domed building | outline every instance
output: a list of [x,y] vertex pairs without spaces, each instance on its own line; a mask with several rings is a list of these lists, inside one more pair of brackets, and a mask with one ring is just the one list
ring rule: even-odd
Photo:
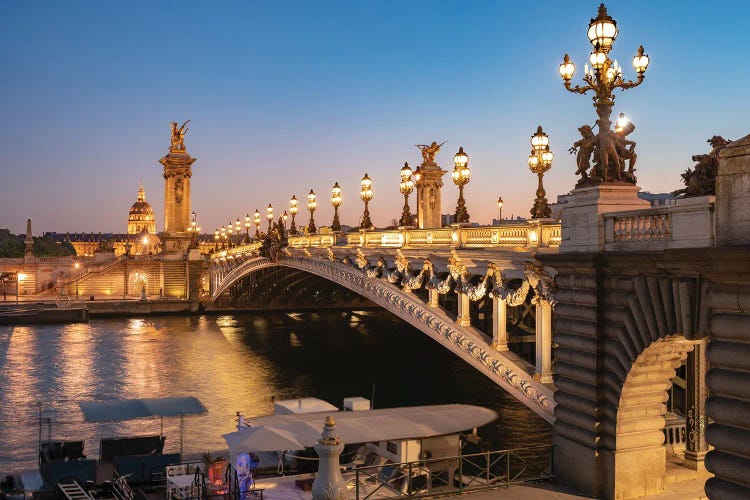
[[153,209],[149,203],[145,201],[145,192],[142,183],[139,188],[137,200],[132,206],[129,212],[127,231],[128,234],[139,234],[145,230],[147,233],[156,234],[155,217]]

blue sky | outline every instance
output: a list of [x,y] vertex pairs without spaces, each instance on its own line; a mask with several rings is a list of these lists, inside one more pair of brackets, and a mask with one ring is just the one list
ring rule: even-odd
[[[529,215],[537,182],[526,164],[530,136],[540,123],[549,135],[556,162],[544,179],[550,201],[574,187],[575,161],[566,149],[578,138],[577,127],[595,120],[591,97],[571,94],[564,90],[557,68],[566,51],[577,64],[577,81],[591,48],[585,33],[590,18],[595,17],[599,2],[540,1],[536,2],[443,1],[319,2],[287,1],[249,2],[134,1],[0,1],[0,226],[23,233],[26,218],[32,217],[35,231],[125,231],[128,207],[135,201],[140,178],[157,213],[157,228],[163,228],[163,181],[158,161],[168,150],[170,121],[192,120],[185,143],[194,158],[191,202],[205,231],[270,204],[285,209],[292,193],[302,200],[311,187],[319,195],[318,226],[331,223],[330,188],[337,180],[343,189],[342,223],[356,225],[363,206],[358,197],[359,181],[366,171],[373,180],[372,219],[377,226],[385,226],[402,213],[398,171],[406,160],[414,167],[422,160],[415,144],[448,140],[436,159],[447,170],[459,145],[469,153],[472,179],[465,191],[472,220],[485,224],[498,215],[495,202],[500,195],[506,202],[503,214]],[[636,126],[639,186],[656,193],[680,188],[680,173],[691,166],[690,155],[708,152],[706,139],[717,133],[733,140],[748,134],[750,68],[748,64],[750,3],[612,1],[606,4],[621,31],[611,54],[622,64],[626,77],[635,77],[630,61],[640,43],[652,59],[643,86],[616,95],[615,113],[626,112]],[[454,211],[457,192],[447,173],[443,190],[443,213]]]

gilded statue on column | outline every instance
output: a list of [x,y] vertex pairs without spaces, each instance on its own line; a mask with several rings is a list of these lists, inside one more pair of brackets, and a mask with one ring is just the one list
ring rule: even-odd
[[434,158],[439,151],[442,145],[443,145],[448,141],[444,141],[442,144],[437,144],[435,140],[429,145],[422,144],[420,145],[416,145],[421,151],[423,159],[422,166],[435,166],[436,164]]
[[191,121],[188,120],[178,127],[178,122],[171,122],[171,139],[170,152],[185,152],[184,137],[188,130],[187,124]]

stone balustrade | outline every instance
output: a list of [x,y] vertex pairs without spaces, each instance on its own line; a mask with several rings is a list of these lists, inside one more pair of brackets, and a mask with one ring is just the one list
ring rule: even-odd
[[290,236],[289,247],[301,248],[305,247],[322,248],[333,246],[376,248],[423,248],[438,247],[461,248],[512,248],[559,247],[561,239],[561,225],[555,221],[524,221],[526,222],[504,224],[500,226],[488,226],[466,227],[457,226],[431,229],[401,229],[374,231],[363,231],[338,234],[334,233]]
[[605,251],[655,251],[673,248],[691,248],[715,246],[714,196],[679,199],[676,205],[642,210],[603,213],[605,229]]

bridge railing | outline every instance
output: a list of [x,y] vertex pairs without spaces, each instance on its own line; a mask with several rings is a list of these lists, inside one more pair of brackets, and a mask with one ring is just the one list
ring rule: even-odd
[[289,236],[289,246],[299,248],[309,247],[316,248],[325,248],[333,246],[363,247],[370,248],[401,248],[405,247],[422,248],[438,247],[463,248],[524,247],[559,247],[561,240],[561,224],[556,221],[532,221],[509,223],[498,226],[477,226],[473,227],[457,226],[429,229],[400,229],[350,232]]
[[603,215],[605,228],[605,251],[618,251],[661,250],[673,248],[691,248],[713,246],[715,231],[714,208],[715,196],[681,199],[677,205],[640,210],[607,213]]

